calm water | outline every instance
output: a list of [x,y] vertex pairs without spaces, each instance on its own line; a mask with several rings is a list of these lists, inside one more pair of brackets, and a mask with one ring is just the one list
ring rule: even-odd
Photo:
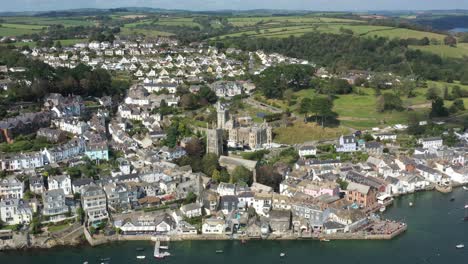
[[468,28],[464,28],[460,27],[459,28],[455,28],[450,30],[451,32],[458,33],[468,32]]
[[[100,258],[111,257],[110,263],[154,263],[159,262],[180,264],[185,263],[197,264],[216,263],[228,264],[271,263],[376,263],[380,264],[391,263],[468,263],[468,228],[468,222],[463,222],[464,211],[463,207],[468,201],[468,191],[463,191],[460,187],[451,194],[442,194],[435,192],[420,193],[397,199],[392,207],[388,208],[385,214],[387,218],[406,221],[409,226],[409,230],[401,236],[391,241],[333,241],[329,242],[307,241],[251,241],[244,245],[234,241],[211,242],[205,241],[183,242],[170,242],[170,252],[175,255],[165,260],[156,260],[151,257],[153,248],[151,242],[132,242],[101,246],[100,247],[64,248],[39,251],[15,252],[0,253],[0,264],[9,263],[19,264],[28,263],[40,264],[59,263],[82,263],[86,260],[90,263],[101,263]],[[136,255],[146,254],[147,260],[137,260]],[[455,244],[464,243],[467,247],[463,249],[456,249]],[[136,247],[145,247],[145,252],[135,252]],[[284,259],[279,258],[279,252],[284,252],[288,255]],[[216,249],[224,249],[224,254],[215,254]],[[410,201],[414,203],[414,207],[407,206]],[[453,197],[455,201],[448,201]]]

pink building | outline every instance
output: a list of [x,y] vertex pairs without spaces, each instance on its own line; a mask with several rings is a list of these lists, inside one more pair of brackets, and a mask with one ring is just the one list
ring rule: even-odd
[[331,196],[337,196],[339,195],[339,191],[340,189],[338,184],[334,182],[323,182],[307,180],[305,180],[298,184],[298,186],[299,190],[304,193],[308,195],[313,197],[317,197],[322,195],[327,194]]

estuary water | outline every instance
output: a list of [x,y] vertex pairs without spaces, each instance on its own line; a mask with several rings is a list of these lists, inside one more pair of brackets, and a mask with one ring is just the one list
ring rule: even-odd
[[[360,263],[364,264],[417,263],[468,263],[468,227],[468,222],[463,222],[464,212],[464,205],[468,203],[468,191],[459,188],[448,194],[443,194],[436,192],[423,192],[397,198],[384,214],[385,218],[405,221],[408,225],[408,231],[393,240],[387,241],[332,241],[328,242],[310,241],[252,241],[242,244],[237,241],[200,241],[170,242],[170,251],[173,256],[163,260],[157,260],[152,257],[153,247],[152,242],[127,242],[101,246],[93,248],[86,246],[75,248],[55,248],[48,250],[40,250],[0,252],[0,264],[48,264],[52,263],[79,264],[87,260],[89,264],[101,263],[103,258],[111,258],[107,263],[116,264],[144,263],[205,264],[209,263],[236,264],[285,263],[344,263],[349,264]],[[456,245],[464,243],[467,247],[463,249],[455,249]],[[146,259],[142,260],[135,259],[137,255],[146,255]],[[137,252],[135,248],[144,248],[144,252]],[[287,254],[284,258],[280,258],[281,251]],[[216,250],[223,250],[222,254],[216,254]],[[413,207],[408,206],[410,202],[414,203]],[[451,197],[456,200],[450,202]]]

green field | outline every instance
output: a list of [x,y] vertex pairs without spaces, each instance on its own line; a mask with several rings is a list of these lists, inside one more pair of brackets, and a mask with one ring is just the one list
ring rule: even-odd
[[[60,40],[56,40],[61,42],[62,46],[72,46],[77,43],[88,42],[88,39],[64,39]],[[36,42],[16,42],[11,45],[13,45],[17,47],[21,47],[28,46],[31,48],[36,46]],[[10,44],[0,44],[4,46],[8,45]]]
[[33,25],[17,24],[6,23],[2,23],[1,25],[0,23],[0,36],[19,36],[23,35],[36,33],[40,33],[41,31],[45,26],[46,29],[46,26]]
[[468,56],[468,43],[458,43],[456,47],[452,47],[443,45],[418,46],[409,46],[414,49],[418,49],[422,51],[430,52],[438,55],[444,58],[462,58]]
[[120,34],[123,35],[143,34],[144,35],[148,37],[168,36],[172,36],[173,34],[168,32],[164,32],[160,31],[143,29],[132,27],[122,27],[121,30]]
[[160,18],[157,20],[150,19],[142,20],[137,22],[126,24],[125,24],[124,28],[132,28],[136,27],[140,25],[152,25],[150,24],[158,25],[171,26],[192,27],[201,27],[201,25],[193,21],[193,18]]
[[72,26],[92,26],[96,24],[93,20],[85,17],[81,17],[70,19],[72,18],[62,18],[34,17],[31,16],[27,17],[0,17],[3,20],[7,23],[18,24],[32,25],[43,26],[57,25]]
[[311,141],[329,139],[333,139],[338,137],[343,134],[347,134],[351,131],[344,127],[331,128],[327,127],[323,128],[314,123],[305,123],[301,121],[297,121],[290,127],[283,127],[274,129],[274,142],[285,144],[297,144],[306,142]]
[[429,38],[430,39],[436,39],[440,41],[444,41],[443,40],[446,36],[442,34],[438,34],[430,32],[412,30],[408,29],[400,28],[388,28],[388,30],[382,30],[375,32],[370,32],[364,35],[367,36],[375,36],[391,38],[400,38],[404,39],[413,38],[421,39],[425,37]]
[[235,26],[240,27],[253,26],[260,23],[263,24],[280,24],[289,23],[294,24],[301,23],[299,24],[310,23],[364,23],[364,21],[336,18],[323,17],[305,16],[288,16],[284,17],[234,17],[228,19],[229,23]]
[[231,24],[242,29],[240,32],[233,33],[220,36],[220,38],[233,37],[257,37],[280,38],[292,36],[300,36],[306,33],[315,32],[337,34],[342,34],[341,29],[348,29],[353,31],[354,35],[360,36],[371,37],[404,38],[421,38],[426,37],[440,41],[445,37],[445,35],[428,32],[382,26],[367,25],[365,21],[346,19],[308,16],[298,17],[237,17],[228,19]]

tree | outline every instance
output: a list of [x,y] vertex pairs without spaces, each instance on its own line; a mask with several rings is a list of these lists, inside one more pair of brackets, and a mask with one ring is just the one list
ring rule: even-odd
[[464,97],[464,95],[460,86],[456,85],[452,88],[452,98],[460,98]]
[[447,35],[444,39],[444,44],[450,46],[456,46],[457,42],[457,39],[454,37],[450,35],[448,37]]
[[253,180],[253,176],[251,171],[242,166],[237,166],[232,172],[230,182],[235,183],[241,182],[246,184],[250,186],[252,184]]
[[186,197],[183,203],[183,204],[187,204],[194,203],[196,201],[197,197],[195,193],[191,192],[189,192]]
[[198,138],[194,137],[190,140],[190,141],[186,143],[185,148],[186,151],[189,156],[191,156],[202,157],[205,149],[202,143]]
[[429,100],[434,100],[438,98],[440,94],[440,92],[439,88],[435,87],[432,87],[428,89],[426,93],[426,99]]
[[446,86],[444,87],[443,98],[444,100],[448,100],[450,99],[449,96],[448,87]]
[[283,94],[285,90],[291,89],[295,91],[301,90],[309,87],[312,73],[313,73],[313,68],[308,65],[302,65],[295,64],[291,65],[282,65],[271,67],[265,70],[259,75],[254,80],[257,87],[268,98],[283,98]]
[[312,111],[312,99],[306,97],[302,99],[299,108],[299,112],[302,114],[304,114],[306,119],[307,119],[308,114]]
[[330,80],[330,92],[333,94],[348,94],[352,92],[352,87],[347,81],[343,79],[338,79],[334,78]]
[[213,90],[208,87],[208,86],[205,85],[201,87],[199,92],[198,94],[200,98],[201,99],[205,99],[208,103],[213,104],[217,102],[218,98]]
[[450,107],[449,110],[450,113],[455,113],[459,111],[463,111],[465,110],[464,101],[461,99],[456,99]]
[[202,168],[203,172],[207,175],[212,175],[214,170],[218,169],[219,167],[218,158],[216,154],[212,153],[208,153],[203,157],[202,162]]
[[269,165],[262,165],[264,166],[260,166],[257,170],[257,182],[271,187],[277,192],[279,191],[279,185],[282,181],[283,180],[281,175],[277,172],[273,166]]
[[55,48],[60,49],[62,48],[62,45],[60,41],[56,41],[55,45],[54,46]]
[[346,190],[349,183],[347,181],[343,180],[340,178],[339,178],[335,181],[340,185],[340,189],[342,190]]
[[403,103],[400,97],[394,94],[390,93],[385,93],[379,97],[377,103],[377,111],[381,112],[395,110],[399,111],[403,110]]
[[448,111],[446,107],[444,106],[444,102],[442,98],[439,97],[432,101],[432,108],[430,113],[430,117],[444,117],[448,116]]
[[221,180],[221,176],[220,172],[216,169],[214,170],[213,171],[211,177],[213,181],[218,182],[222,181]]

